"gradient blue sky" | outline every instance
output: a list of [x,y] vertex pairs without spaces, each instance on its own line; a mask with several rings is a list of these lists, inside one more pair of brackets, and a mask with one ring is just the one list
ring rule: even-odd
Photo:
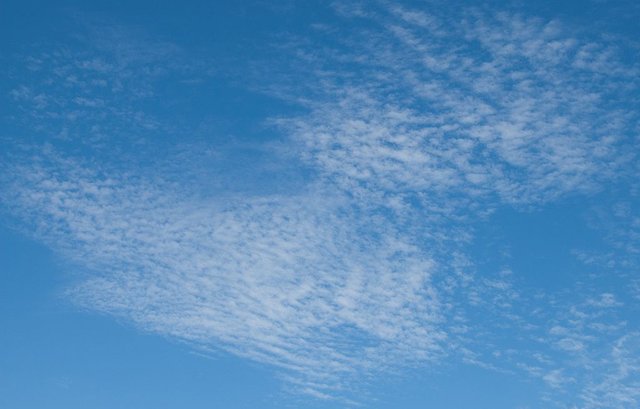
[[640,404],[640,107],[640,6],[631,1],[531,2],[412,1],[82,2],[3,1],[0,14],[0,408],[583,408],[637,408]]

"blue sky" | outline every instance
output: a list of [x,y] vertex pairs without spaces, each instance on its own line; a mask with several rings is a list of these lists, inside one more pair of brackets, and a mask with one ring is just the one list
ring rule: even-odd
[[0,406],[10,408],[538,408],[636,408],[640,403],[640,172],[640,57],[639,6],[630,1],[540,2],[343,1],[221,2],[7,2],[0,5],[0,99]]

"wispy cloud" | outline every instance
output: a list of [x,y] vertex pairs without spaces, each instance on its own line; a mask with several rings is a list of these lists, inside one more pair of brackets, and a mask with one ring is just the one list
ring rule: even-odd
[[173,132],[176,125],[149,109],[149,102],[163,97],[162,83],[171,80],[186,82],[208,78],[212,72],[203,63],[188,57],[184,50],[171,42],[151,37],[143,31],[79,14],[66,23],[77,30],[66,43],[33,44],[30,55],[4,56],[7,74],[13,80],[6,104],[12,108],[7,113],[37,142],[45,141],[61,145],[99,149],[105,154],[121,145],[141,144],[150,136]]
[[342,379],[391,366],[433,359],[441,354],[446,335],[441,327],[441,306],[430,279],[435,262],[384,222],[371,226],[356,218],[342,200],[312,195],[301,197],[269,197],[231,202],[190,200],[169,187],[112,174],[86,170],[71,161],[54,158],[16,171],[22,188],[14,188],[9,203],[21,217],[32,222],[38,236],[92,272],[84,282],[68,292],[77,302],[89,308],[125,317],[148,330],[177,337],[207,348],[220,348],[292,371],[306,379],[305,388],[319,392],[338,387]]
[[[389,10],[371,11],[367,27],[345,36],[342,45],[308,58],[309,69],[318,72],[318,98],[308,102],[311,114],[283,122],[303,147],[302,153],[337,184],[350,191],[370,194],[380,192],[399,200],[420,197],[427,203],[442,195],[448,203],[457,195],[475,202],[486,197],[502,202],[519,204],[540,203],[568,193],[590,191],[619,174],[630,158],[622,147],[632,145],[633,113],[622,102],[631,85],[637,82],[637,68],[620,62],[615,45],[597,39],[583,38],[556,22],[503,13],[494,14],[477,11],[442,17],[394,6]],[[351,70],[326,71],[323,67],[348,62],[355,67]]]

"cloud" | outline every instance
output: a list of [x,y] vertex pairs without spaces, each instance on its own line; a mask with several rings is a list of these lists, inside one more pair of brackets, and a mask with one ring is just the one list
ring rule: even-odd
[[53,157],[14,172],[23,188],[15,188],[9,201],[15,212],[32,224],[39,237],[90,272],[82,283],[69,290],[69,295],[82,306],[129,319],[144,329],[185,340],[205,348],[221,349],[296,373],[307,390],[322,393],[340,386],[343,379],[393,366],[429,361],[441,355],[446,335],[441,327],[442,316],[438,295],[430,280],[435,261],[387,224],[368,225],[354,217],[340,199],[317,196],[293,197],[268,197],[230,201],[191,199],[157,182],[146,182],[107,172],[85,169],[72,161]]
[[640,397],[640,362],[638,362],[638,333],[629,333],[616,341],[612,346],[609,354],[606,358],[608,370],[598,375],[599,380],[588,385],[586,389],[581,396],[585,403],[585,408],[603,408],[636,406]]
[[165,96],[162,84],[171,81],[195,81],[211,77],[211,72],[203,61],[197,61],[187,56],[186,52],[174,43],[151,37],[142,30],[79,14],[65,21],[72,33],[63,44],[43,44],[29,45],[29,55],[6,56],[6,69],[13,82],[6,103],[10,108],[7,114],[14,118],[30,141],[36,143],[49,142],[69,149],[69,145],[100,151],[101,155],[111,154],[119,146],[123,152],[132,144],[143,144],[147,138],[172,132],[175,125],[149,108],[149,101],[159,102]]
[[[393,6],[389,17],[384,9],[373,14],[370,26],[345,36],[341,46],[328,49],[309,62],[309,70],[318,72],[317,97],[308,103],[310,114],[280,121],[302,147],[300,153],[343,189],[365,197],[384,196],[387,206],[397,206],[396,200],[418,199],[433,210],[435,200],[441,208],[459,198],[466,210],[470,202],[522,204],[542,203],[570,193],[595,191],[604,181],[616,178],[631,158],[622,148],[633,142],[630,132],[634,123],[627,120],[633,113],[619,104],[629,83],[637,82],[637,68],[621,62],[614,45],[580,38],[557,22],[504,13],[466,12],[460,15],[443,17]],[[354,67],[350,73],[338,70],[326,71],[326,59],[337,65],[351,63]]]

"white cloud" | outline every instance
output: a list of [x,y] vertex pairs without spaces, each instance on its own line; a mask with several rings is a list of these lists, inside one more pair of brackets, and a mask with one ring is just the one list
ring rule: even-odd
[[[466,13],[458,20],[451,16],[444,18],[394,7],[392,11],[400,20],[379,13],[370,18],[375,27],[345,36],[343,47],[328,51],[309,63],[308,70],[320,70],[321,59],[352,62],[358,75],[350,75],[341,71],[323,71],[317,86],[318,98],[309,102],[311,114],[280,121],[303,147],[300,153],[346,191],[398,207],[397,199],[408,201],[418,198],[432,211],[438,207],[448,207],[457,198],[463,206],[487,197],[503,202],[519,204],[541,203],[568,193],[592,191],[621,171],[630,158],[620,147],[633,142],[628,135],[631,124],[625,121],[631,112],[616,105],[630,82],[634,82],[637,69],[620,63],[613,46],[578,38],[559,23],[507,14]],[[607,61],[608,69],[592,64],[575,63],[586,59]]]
[[441,326],[443,319],[438,295],[430,280],[435,262],[386,223],[371,225],[355,218],[339,198],[307,197],[270,197],[223,202],[214,199],[201,202],[155,183],[84,169],[65,159],[43,160],[40,165],[14,170],[22,187],[12,190],[11,207],[23,218],[30,221],[40,237],[91,272],[84,281],[68,292],[82,306],[127,318],[146,330],[171,335],[205,348],[222,349],[296,373],[305,390],[321,393],[337,388],[344,379],[398,365],[411,365],[441,356],[446,335]]

